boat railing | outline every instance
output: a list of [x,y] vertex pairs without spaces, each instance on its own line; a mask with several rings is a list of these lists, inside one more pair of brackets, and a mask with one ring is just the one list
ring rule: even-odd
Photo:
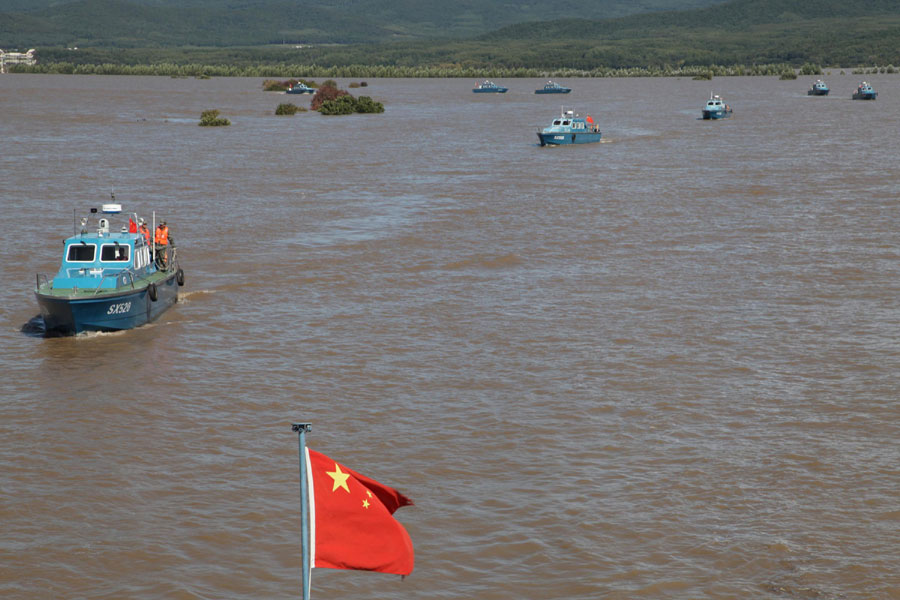
[[171,270],[176,267],[177,263],[176,259],[177,253],[177,247],[173,244],[169,244],[165,246],[165,250],[161,251],[157,246],[157,254],[155,260],[157,270],[166,272]]
[[42,286],[46,286],[50,285],[50,281],[49,277],[45,274],[41,273],[36,273],[36,291],[40,290]]
[[130,283],[132,289],[135,289],[135,274],[130,268],[128,269],[116,270],[103,274],[97,287],[94,291],[95,296],[103,291],[103,284],[106,279],[112,277],[117,279],[121,276],[123,279],[123,285],[127,285]]

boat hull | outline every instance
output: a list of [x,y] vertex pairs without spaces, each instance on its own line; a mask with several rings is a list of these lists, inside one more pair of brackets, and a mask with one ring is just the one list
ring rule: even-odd
[[490,89],[479,89],[475,88],[477,89],[473,89],[473,93],[505,93],[507,92],[507,88]]
[[830,90],[810,89],[807,93],[811,96],[826,96],[828,95]]
[[852,97],[853,100],[875,100],[877,97],[877,92],[870,92],[868,93],[854,93]]
[[286,94],[300,95],[304,94],[308,94],[312,95],[317,91],[314,89],[290,89],[285,91]]
[[178,293],[177,270],[154,283],[156,291],[156,300],[152,300],[149,285],[133,289],[93,295],[82,293],[63,295],[52,293],[35,292],[47,333],[69,335],[85,332],[98,331],[110,332],[134,328],[153,321],[176,302]]
[[705,120],[715,120],[727,118],[731,118],[731,111],[712,111],[702,110],[702,118]]
[[537,132],[541,146],[549,146],[596,143],[601,142],[602,133],[598,132],[580,132],[576,133],[568,132],[549,132],[551,133]]
[[533,93],[538,94],[566,94],[571,92],[571,89],[563,88],[561,89],[546,90],[542,89],[537,90]]

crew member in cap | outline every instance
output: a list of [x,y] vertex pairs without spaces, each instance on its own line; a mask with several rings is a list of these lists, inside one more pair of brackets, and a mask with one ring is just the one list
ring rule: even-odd
[[157,227],[155,234],[155,240],[157,259],[158,263],[165,267],[166,263],[166,252],[169,241],[169,230],[164,220]]

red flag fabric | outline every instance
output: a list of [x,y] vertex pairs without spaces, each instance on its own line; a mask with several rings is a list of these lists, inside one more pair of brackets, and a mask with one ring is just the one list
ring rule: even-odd
[[414,504],[400,492],[353,471],[322,454],[307,448],[310,500],[310,546],[312,567],[365,570],[404,575],[410,574],[414,566],[414,555],[412,542],[406,530],[392,515],[400,507]]
[[129,233],[137,233],[138,229],[138,227],[131,217],[129,217],[128,229]]
[[593,119],[592,119],[589,114],[586,118],[586,122],[592,124],[594,123]]

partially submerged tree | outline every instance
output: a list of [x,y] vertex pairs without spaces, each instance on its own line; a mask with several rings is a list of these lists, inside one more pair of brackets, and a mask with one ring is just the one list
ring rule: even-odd
[[374,101],[371,97],[363,96],[357,99],[344,90],[338,89],[336,83],[332,80],[327,80],[317,91],[311,102],[311,109],[316,110],[324,115],[343,115],[357,113],[384,113],[384,107],[382,103]]
[[230,121],[227,118],[219,117],[221,111],[214,109],[210,109],[202,112],[201,115],[200,126],[226,126],[230,125]]
[[347,91],[338,89],[336,83],[332,80],[327,80],[319,87],[312,99],[311,104],[311,110],[319,110],[323,103],[336,100],[342,96],[346,96],[350,94]]
[[275,111],[275,115],[293,115],[299,112],[307,111],[306,109],[296,105],[292,103],[282,103],[278,105]]

